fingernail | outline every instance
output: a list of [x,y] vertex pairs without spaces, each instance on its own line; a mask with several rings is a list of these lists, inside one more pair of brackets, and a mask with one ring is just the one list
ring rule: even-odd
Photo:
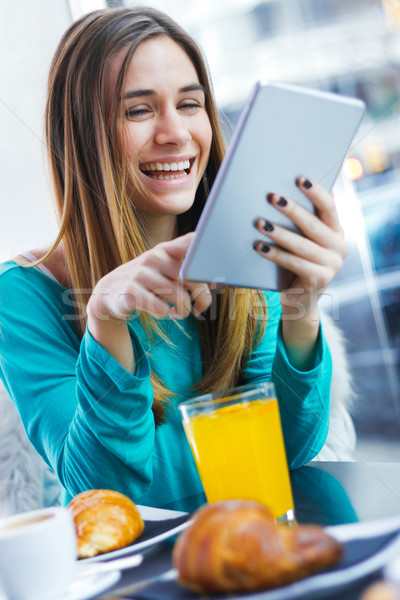
[[307,179],[304,179],[303,184],[302,184],[305,189],[310,189],[312,187],[312,183]]
[[285,207],[287,205],[287,201],[282,195],[277,202],[277,206],[278,205],[281,207]]
[[269,252],[270,251],[270,247],[268,245],[264,244],[262,244],[261,248],[260,246],[260,251],[265,254]]
[[272,232],[274,229],[274,225],[268,221],[265,221],[263,226],[263,230],[267,232]]

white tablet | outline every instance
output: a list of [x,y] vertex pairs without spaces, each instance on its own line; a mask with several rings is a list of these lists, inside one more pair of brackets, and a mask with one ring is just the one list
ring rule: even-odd
[[261,256],[253,249],[254,242],[263,238],[253,224],[260,218],[293,228],[291,221],[278,212],[266,199],[267,194],[273,192],[290,198],[312,209],[312,205],[294,184],[298,176],[304,176],[331,190],[342,166],[354,135],[360,123],[365,107],[359,100],[338,95],[275,82],[257,82],[242,113],[196,229],[196,233],[183,263],[180,274],[181,279],[250,288],[281,290],[288,285],[294,276]]

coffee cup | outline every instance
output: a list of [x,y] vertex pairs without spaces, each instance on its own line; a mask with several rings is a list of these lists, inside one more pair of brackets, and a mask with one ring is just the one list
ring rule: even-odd
[[0,580],[5,593],[8,600],[56,600],[67,594],[76,568],[76,536],[72,516],[67,508],[61,507],[52,507],[23,513],[9,517],[0,520]]

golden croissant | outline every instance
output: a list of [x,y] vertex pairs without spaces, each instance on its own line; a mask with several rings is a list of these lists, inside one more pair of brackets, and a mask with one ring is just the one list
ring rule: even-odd
[[115,491],[98,489],[85,491],[80,493],[72,499],[68,506],[72,513],[74,520],[77,537],[78,551],[78,558],[84,558],[91,557],[99,554],[119,549],[132,543],[142,532],[144,528],[144,522],[134,502],[124,495]]
[[190,589],[202,593],[252,591],[273,588],[290,583],[324,569],[338,561],[342,555],[342,547],[340,543],[325,532],[322,527],[315,525],[299,525],[289,526],[282,524],[276,524],[268,508],[261,504],[250,501],[231,500],[218,502],[201,508],[196,514],[192,523],[180,536],[174,546],[173,555],[174,566],[177,570],[179,582]]

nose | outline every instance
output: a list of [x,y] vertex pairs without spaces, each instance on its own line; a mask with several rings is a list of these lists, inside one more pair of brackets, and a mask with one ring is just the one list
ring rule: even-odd
[[160,145],[171,144],[182,146],[192,139],[191,135],[185,123],[185,118],[180,115],[174,110],[170,110],[158,117],[155,136],[156,143]]

